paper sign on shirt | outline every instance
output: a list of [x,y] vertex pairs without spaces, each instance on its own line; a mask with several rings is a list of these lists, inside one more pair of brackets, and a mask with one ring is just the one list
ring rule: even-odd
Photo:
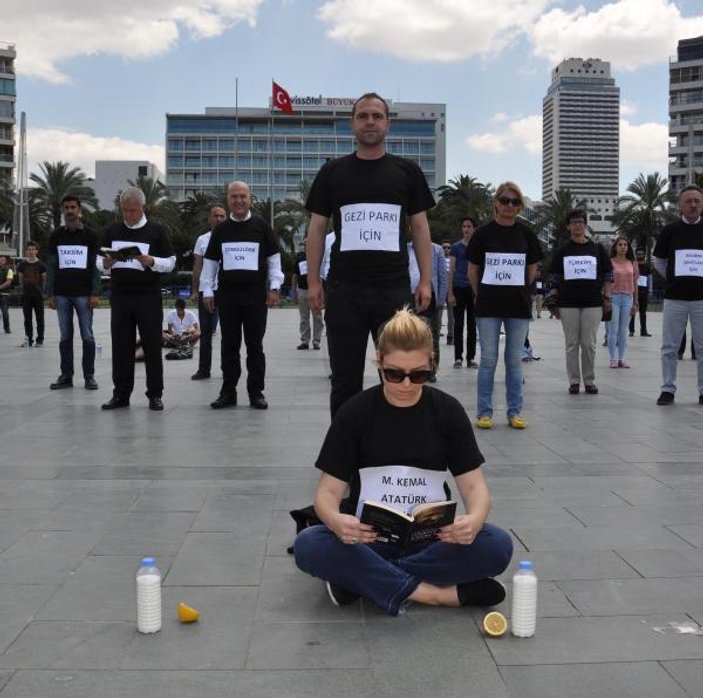
[[58,269],[87,269],[88,257],[88,248],[84,245],[57,245],[58,257]]
[[564,280],[596,280],[597,276],[597,260],[596,256],[579,255],[575,256],[564,256]]
[[639,275],[637,283],[638,287],[645,288],[649,287],[648,286],[648,277],[645,275]]
[[446,500],[446,494],[444,487],[447,472],[428,470],[411,466],[391,465],[359,469],[360,492],[356,515],[360,516],[363,503],[367,500],[371,500],[391,506],[406,513],[419,504]]
[[298,264],[299,268],[299,272],[301,276],[307,275],[308,271],[308,265],[306,260],[301,260]]
[[401,227],[401,206],[393,204],[359,203],[342,206],[340,210],[341,224],[341,233],[340,252],[353,251],[368,251],[399,252],[399,235]]
[[703,250],[697,249],[681,249],[675,251],[675,269],[674,273],[676,277],[689,276],[703,277]]
[[510,286],[525,286],[525,278],[526,253],[495,253],[487,252],[485,258],[485,266],[481,283],[489,285]]
[[222,266],[225,271],[239,270],[246,271],[258,271],[259,267],[259,242],[254,242],[247,241],[243,242],[222,242]]
[[[150,246],[149,243],[142,242],[114,240],[111,243],[111,248],[118,250],[127,247],[138,246],[143,255],[148,255]],[[145,271],[145,269],[141,263],[135,259],[123,262],[116,261],[112,266],[113,269],[123,268],[126,269],[131,269],[139,271]]]

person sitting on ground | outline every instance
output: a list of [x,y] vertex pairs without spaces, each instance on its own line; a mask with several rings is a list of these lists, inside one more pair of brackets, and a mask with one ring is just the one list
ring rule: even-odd
[[[323,524],[307,527],[296,536],[293,549],[299,569],[326,582],[328,592],[334,604],[343,606],[363,597],[394,617],[410,602],[444,606],[494,606],[506,597],[503,585],[493,578],[508,568],[513,548],[509,533],[487,522],[491,498],[480,467],[484,461],[465,410],[455,398],[425,384],[433,374],[433,339],[429,326],[406,308],[395,313],[379,335],[376,355],[382,383],[350,398],[334,417],[315,465],[321,472],[314,503],[315,512]],[[372,526],[360,522],[359,516],[365,500],[417,503],[447,500],[446,472],[450,472],[467,513],[457,515],[452,524],[441,528],[436,539],[408,545],[379,542]],[[350,499],[342,501],[348,488]]]
[[186,309],[185,301],[181,298],[175,300],[175,308],[168,313],[167,320],[167,329],[162,332],[162,342],[164,347],[179,347],[185,345],[194,345],[199,339],[201,334],[196,316],[192,311]]

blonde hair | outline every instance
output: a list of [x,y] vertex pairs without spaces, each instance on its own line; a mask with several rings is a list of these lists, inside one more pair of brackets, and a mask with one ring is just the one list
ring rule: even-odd
[[426,353],[432,365],[434,365],[433,356],[433,340],[431,330],[427,322],[419,317],[407,307],[397,311],[390,320],[386,322],[379,334],[377,348],[379,359],[394,351],[420,351]]
[[506,190],[511,190],[515,192],[520,200],[520,211],[524,210],[525,206],[525,201],[523,193],[518,185],[511,181],[506,181],[497,186],[494,196],[493,202],[494,213],[496,210],[496,200],[505,193]]

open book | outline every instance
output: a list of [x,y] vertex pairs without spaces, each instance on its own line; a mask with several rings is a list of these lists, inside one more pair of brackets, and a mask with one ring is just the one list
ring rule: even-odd
[[122,262],[129,261],[141,255],[142,253],[141,249],[137,246],[129,246],[118,249],[114,249],[105,247],[100,247],[100,254],[113,260]]
[[423,542],[433,540],[440,528],[453,523],[455,517],[457,502],[452,500],[420,504],[413,509],[410,515],[384,504],[368,500],[363,505],[360,522],[372,525],[378,534],[377,542],[405,544]]

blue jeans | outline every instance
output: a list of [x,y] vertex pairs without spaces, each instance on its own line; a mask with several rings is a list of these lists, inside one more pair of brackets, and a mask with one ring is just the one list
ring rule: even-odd
[[313,526],[303,530],[296,538],[294,548],[296,564],[303,571],[367,598],[389,615],[396,616],[404,602],[421,582],[445,587],[498,575],[506,569],[512,556],[513,546],[509,533],[491,524],[485,524],[471,545],[448,544],[439,541],[404,547],[378,543],[351,545],[342,543],[333,532],[323,525]]
[[529,326],[529,318],[512,318],[478,317],[476,321],[478,330],[481,353],[477,381],[477,417],[494,415],[492,403],[495,371],[497,366],[501,325],[505,327],[505,348],[504,352],[507,412],[508,417],[520,415],[522,411],[522,387],[523,381],[521,353]]
[[630,320],[633,303],[633,298],[632,294],[612,293],[612,318],[608,325],[608,345],[610,360],[624,360],[626,353]]
[[73,312],[75,308],[83,347],[82,362],[83,374],[85,378],[93,377],[95,372],[95,343],[92,326],[93,318],[93,310],[90,306],[89,296],[74,297],[62,296],[55,296],[56,307],[60,333],[59,349],[60,353],[60,369],[61,375],[70,376],[74,375],[73,342],[74,329],[73,324]]

